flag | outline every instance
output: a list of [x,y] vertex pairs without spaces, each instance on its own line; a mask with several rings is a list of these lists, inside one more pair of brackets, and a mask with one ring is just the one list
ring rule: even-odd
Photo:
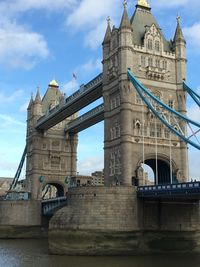
[[77,77],[75,73],[73,73],[73,79],[77,80]]

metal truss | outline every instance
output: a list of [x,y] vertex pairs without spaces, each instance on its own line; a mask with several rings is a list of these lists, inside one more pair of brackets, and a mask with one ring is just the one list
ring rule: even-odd
[[[196,134],[200,132],[200,123],[196,122],[179,112],[173,109],[164,103],[153,94],[138,81],[133,74],[129,68],[128,71],[128,77],[131,82],[139,95],[143,101],[154,115],[172,132],[182,140],[187,143],[200,150],[200,143]],[[198,99],[198,96],[194,91],[192,95]]]

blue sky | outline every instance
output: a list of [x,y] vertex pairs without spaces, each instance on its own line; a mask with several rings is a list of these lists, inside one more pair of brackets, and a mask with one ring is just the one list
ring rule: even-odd
[[[110,15],[112,24],[119,25],[123,9],[123,0],[103,0],[99,1],[89,0],[0,0],[0,103],[0,176],[13,176],[17,167],[25,145],[26,123],[26,106],[32,92],[36,92],[37,85],[40,84],[42,96],[47,88],[49,81],[55,78],[64,92],[68,95],[75,91],[79,85],[88,81],[101,72],[101,66],[102,50],[101,45],[106,27],[106,18]],[[181,22],[187,42],[188,72],[188,83],[196,90],[200,92],[200,79],[199,75],[200,57],[200,19],[199,15],[200,1],[196,0],[149,0],[154,15],[168,40],[174,37],[177,13],[181,15]],[[78,163],[79,172],[86,174],[103,168],[103,122],[79,134]],[[190,155],[191,163],[191,177],[198,177],[199,151],[191,149]],[[199,110],[189,102],[189,113],[196,121],[200,119]],[[128,7],[129,15],[133,16],[136,0],[128,0]],[[76,73],[78,78],[76,82],[72,80],[72,73]]]

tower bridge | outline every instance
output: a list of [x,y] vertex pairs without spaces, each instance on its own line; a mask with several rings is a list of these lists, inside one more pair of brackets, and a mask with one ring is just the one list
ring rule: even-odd
[[[188,93],[199,106],[200,96],[186,85],[186,44],[178,17],[174,37],[168,42],[152,14],[150,4],[145,0],[138,0],[134,14],[130,20],[127,11],[127,4],[125,0],[122,18],[119,27],[111,28],[109,19],[103,43],[103,72],[86,85],[81,86],[77,92],[65,99],[55,81],[51,82],[42,100],[38,91],[35,99],[31,98],[28,109],[26,153],[27,151],[26,174],[26,189],[30,192],[32,204],[41,200],[42,192],[46,185],[51,184],[63,189],[63,194],[67,194],[67,206],[56,212],[50,222],[50,251],[55,253],[74,254],[117,254],[132,253],[142,249],[140,245],[148,246],[156,240],[155,231],[161,240],[168,240],[165,232],[169,231],[175,235],[176,231],[180,231],[182,240],[191,240],[195,243],[194,247],[199,250],[199,226],[200,218],[199,205],[200,187],[199,182],[189,183],[188,160],[188,144],[200,150],[198,138],[200,131],[200,124],[187,117],[186,100]],[[74,177],[77,173],[77,150],[78,138],[77,133],[97,123],[104,120],[104,165],[105,187],[68,188],[65,177]],[[103,103],[78,118],[77,112],[103,96]],[[153,185],[148,185],[143,167],[146,164],[152,168],[154,175]],[[53,207],[58,208],[59,200],[43,202],[44,211]],[[154,231],[153,235],[142,235],[146,231]],[[82,248],[76,240],[80,240],[84,244]],[[87,242],[83,233],[88,235]],[[180,247],[184,250],[184,246],[180,243]],[[66,202],[64,197],[61,205]],[[189,234],[193,231],[194,236]],[[167,198],[168,202],[163,201]]]

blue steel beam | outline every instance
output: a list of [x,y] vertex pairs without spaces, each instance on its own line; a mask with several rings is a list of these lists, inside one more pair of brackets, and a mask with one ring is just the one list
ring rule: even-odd
[[98,99],[102,97],[103,81],[102,74],[100,74],[86,85],[82,85],[79,90],[66,99],[64,105],[60,106],[61,105],[57,105],[54,109],[50,110],[49,114],[45,115],[39,119],[35,127],[38,130],[47,130],[52,127],[59,123],[68,117],[72,115],[91,103]]
[[194,91],[184,82],[183,83],[183,87],[188,93],[196,103],[200,108],[200,96]]
[[70,134],[75,133],[77,133],[86,129],[94,125],[99,122],[104,120],[104,104],[101,104],[88,112],[79,117],[68,124],[65,129],[65,132]]
[[[153,106],[151,102],[148,99],[148,97],[154,101],[159,105],[172,114],[173,114],[184,121],[189,124],[189,123],[199,128],[200,130],[200,124],[188,118],[182,114],[171,108],[161,101],[156,97],[147,89],[135,78],[130,69],[128,69],[128,77],[130,81],[131,81],[137,92],[143,101],[156,117],[171,131],[185,142],[200,150],[200,145],[195,143],[185,136],[169,124],[162,116]],[[147,95],[149,97],[144,96],[143,94]]]

